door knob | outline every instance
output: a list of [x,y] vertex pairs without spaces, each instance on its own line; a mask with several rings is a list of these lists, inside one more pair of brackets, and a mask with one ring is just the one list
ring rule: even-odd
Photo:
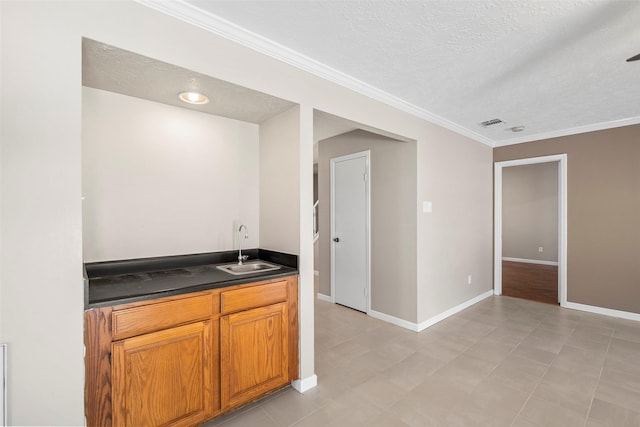
[[334,237],[336,238],[333,238],[333,241],[337,243],[337,241],[338,243],[340,239],[338,237]]

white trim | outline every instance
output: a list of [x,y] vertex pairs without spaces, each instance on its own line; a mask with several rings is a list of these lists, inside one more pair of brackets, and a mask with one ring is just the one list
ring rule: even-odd
[[317,385],[317,375],[312,375],[312,376],[302,379],[295,380],[291,382],[292,387],[300,393],[303,393],[316,387]]
[[545,265],[558,266],[558,262],[552,261],[539,260],[531,259],[527,259],[508,257],[502,257],[502,261],[506,261],[524,263],[536,264]]
[[371,310],[369,315],[380,320],[396,325],[415,332],[420,332],[429,327],[475,304],[489,297],[493,296],[494,290],[490,290],[469,300],[462,303],[418,324],[383,313],[377,311]]
[[640,314],[636,313],[623,311],[601,307],[588,305],[577,303],[571,302],[567,302],[565,305],[566,308],[578,310],[593,313],[598,314],[630,320],[636,321],[640,321]]
[[8,354],[7,349],[7,345],[7,343],[0,344],[0,413],[0,421],[2,426],[8,426],[8,410],[7,381],[7,358]]
[[134,0],[138,3],[193,25],[295,67],[347,88],[397,109],[445,128],[491,147],[495,146],[493,140],[422,108],[401,99],[287,47],[248,30],[209,12],[181,0]]
[[380,312],[374,310],[370,310],[369,315],[375,318],[404,328],[415,332],[419,332],[417,323],[412,322],[408,321]]
[[511,138],[506,140],[494,142],[494,147],[499,147],[523,143],[553,138],[561,137],[578,134],[616,128],[640,124],[640,117],[633,117],[635,118],[630,118],[593,124],[555,131],[528,136],[524,136],[516,138]]
[[317,299],[323,301],[330,302],[331,304],[331,297],[327,295],[319,293],[317,293]]
[[565,307],[567,303],[567,180],[567,154],[560,154],[498,162],[494,163],[494,291],[495,295],[502,295],[502,190],[502,170],[506,167],[553,162],[558,162],[558,282],[559,302],[561,307]]
[[331,262],[330,271],[331,291],[330,302],[335,303],[335,246],[332,241],[335,234],[335,163],[342,161],[346,161],[359,158],[365,158],[365,173],[367,177],[365,182],[366,214],[365,223],[366,233],[366,275],[365,282],[367,298],[366,305],[366,312],[368,315],[371,308],[371,204],[371,173],[370,150],[358,152],[330,159],[330,201],[331,205],[330,212],[330,226]]
[[494,292],[493,290],[489,290],[469,300],[447,310],[431,318],[419,323],[417,326],[417,331],[419,332],[461,311],[489,297],[493,296]]

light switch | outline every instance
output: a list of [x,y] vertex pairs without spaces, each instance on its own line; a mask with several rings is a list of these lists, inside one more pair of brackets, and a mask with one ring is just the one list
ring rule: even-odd
[[432,211],[432,202],[430,201],[423,201],[423,212],[427,213],[431,213]]

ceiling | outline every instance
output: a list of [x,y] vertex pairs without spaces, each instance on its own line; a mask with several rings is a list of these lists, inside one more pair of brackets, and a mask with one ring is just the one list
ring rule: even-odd
[[[82,81],[85,86],[202,112],[258,124],[292,107],[294,103],[183,68],[86,38],[82,42],[83,54]],[[177,94],[183,91],[195,91],[209,95],[211,101],[204,105],[191,105],[178,100]]]
[[[624,61],[640,52],[640,1],[596,0],[519,1],[489,0],[459,1],[444,0],[414,1],[386,0],[364,1],[317,0],[297,1],[239,1],[181,0],[170,2],[137,0],[141,3],[273,56],[279,59],[492,146],[497,146],[620,126],[640,123],[640,62]],[[503,122],[483,128],[480,123],[498,118]],[[510,129],[516,126],[524,126],[524,130],[516,133]]]

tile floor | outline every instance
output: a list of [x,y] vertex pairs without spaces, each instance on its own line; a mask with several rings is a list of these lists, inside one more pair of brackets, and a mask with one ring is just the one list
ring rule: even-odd
[[244,426],[277,427],[345,426],[392,427],[403,426],[578,427],[640,427],[640,323],[561,308],[555,306],[506,297],[490,297],[418,334],[343,307],[316,300],[315,327],[317,388],[302,394],[288,388],[211,422],[205,426],[235,427]]

